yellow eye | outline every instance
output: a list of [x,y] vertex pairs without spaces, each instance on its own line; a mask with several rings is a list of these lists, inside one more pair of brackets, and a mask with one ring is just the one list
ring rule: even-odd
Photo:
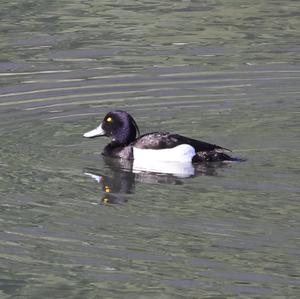
[[109,123],[112,122],[112,118],[110,117],[109,117],[105,120]]
[[104,191],[108,193],[111,191],[109,187],[110,186],[105,186]]

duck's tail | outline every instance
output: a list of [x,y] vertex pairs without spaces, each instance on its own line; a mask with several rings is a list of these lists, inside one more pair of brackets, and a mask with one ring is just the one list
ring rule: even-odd
[[227,148],[216,145],[214,145],[216,150],[218,150],[225,151],[223,150],[231,152],[233,151]]
[[209,151],[207,152],[199,152],[193,157],[192,161],[193,163],[212,162],[240,162],[245,161],[245,160],[238,158],[232,157],[225,153],[221,151]]

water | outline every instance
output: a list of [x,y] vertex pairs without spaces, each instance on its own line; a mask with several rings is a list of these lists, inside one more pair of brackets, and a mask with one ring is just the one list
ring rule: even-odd
[[[279,298],[298,298],[300,289],[299,233],[299,78],[299,24],[296,1],[244,1],[237,3],[233,1],[124,1],[120,2],[102,1],[17,1],[1,3],[0,74],[0,196],[1,200],[0,261],[0,298]],[[106,112],[116,108],[126,110],[133,114],[142,133],[164,129],[231,148],[235,156],[246,158],[247,162],[230,165],[199,166],[185,178],[168,174],[136,173],[129,171],[131,165],[103,159],[99,154],[108,141],[104,139],[86,140],[81,135],[101,121]]]

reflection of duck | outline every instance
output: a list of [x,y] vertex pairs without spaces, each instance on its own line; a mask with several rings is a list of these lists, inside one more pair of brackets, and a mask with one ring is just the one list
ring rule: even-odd
[[[127,182],[131,182],[130,180],[128,181],[125,177],[123,181],[124,183],[123,185],[122,181],[118,181],[120,180],[115,180],[114,177],[102,175],[97,173],[97,170],[93,169],[86,169],[85,175],[89,176],[90,177],[100,183],[103,191],[103,195],[101,199],[101,203],[108,204],[113,204],[127,202],[127,194],[131,194],[131,187],[130,183]],[[128,188],[123,189],[118,185],[119,183],[122,187],[127,185]]]
[[[135,187],[135,183],[137,182],[149,184],[171,184],[176,185],[183,184],[183,175],[177,175],[173,173],[167,173],[151,172],[134,169],[134,161],[121,159],[113,159],[109,157],[104,157],[104,161],[111,171],[109,175],[100,174],[99,170],[90,168],[85,169],[85,174],[97,181],[101,186],[103,192],[103,196],[101,200],[102,203],[122,203],[128,201],[128,194],[134,193]],[[200,175],[217,175],[217,169],[221,167],[229,166],[223,163],[203,163],[194,165],[190,164],[193,170],[193,174],[185,177],[192,177]]]
[[[161,162],[187,163],[196,162],[206,162],[229,161],[235,160],[225,153],[225,148],[212,144],[185,137],[180,135],[163,132],[157,132],[140,135],[138,127],[131,115],[124,111],[117,110],[108,113],[100,125],[95,129],[84,134],[84,137],[92,138],[99,136],[106,136],[113,139],[104,149],[103,154],[110,157],[127,159],[136,161],[141,169],[145,163],[151,165],[156,169],[153,163],[158,161]],[[168,164],[163,166],[168,168],[172,166]]]
[[129,171],[124,171],[121,169],[111,168],[112,172],[111,175],[103,175],[99,173],[97,169],[86,169],[85,174],[97,181],[101,186],[103,194],[101,201],[103,203],[121,203],[127,201],[127,194],[133,193],[135,185],[135,174]]

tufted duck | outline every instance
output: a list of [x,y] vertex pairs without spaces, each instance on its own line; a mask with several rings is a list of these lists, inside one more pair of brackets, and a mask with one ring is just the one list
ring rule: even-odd
[[116,110],[108,113],[104,118],[101,124],[95,129],[84,134],[83,137],[92,138],[100,136],[105,136],[110,137],[112,141],[104,148],[103,155],[118,158],[145,161],[150,164],[153,161],[188,162],[208,162],[231,161],[237,160],[224,153],[227,149],[220,146],[189,138],[178,134],[174,134],[166,132],[156,132],[140,135],[139,129],[135,121],[131,115],[124,111]]

